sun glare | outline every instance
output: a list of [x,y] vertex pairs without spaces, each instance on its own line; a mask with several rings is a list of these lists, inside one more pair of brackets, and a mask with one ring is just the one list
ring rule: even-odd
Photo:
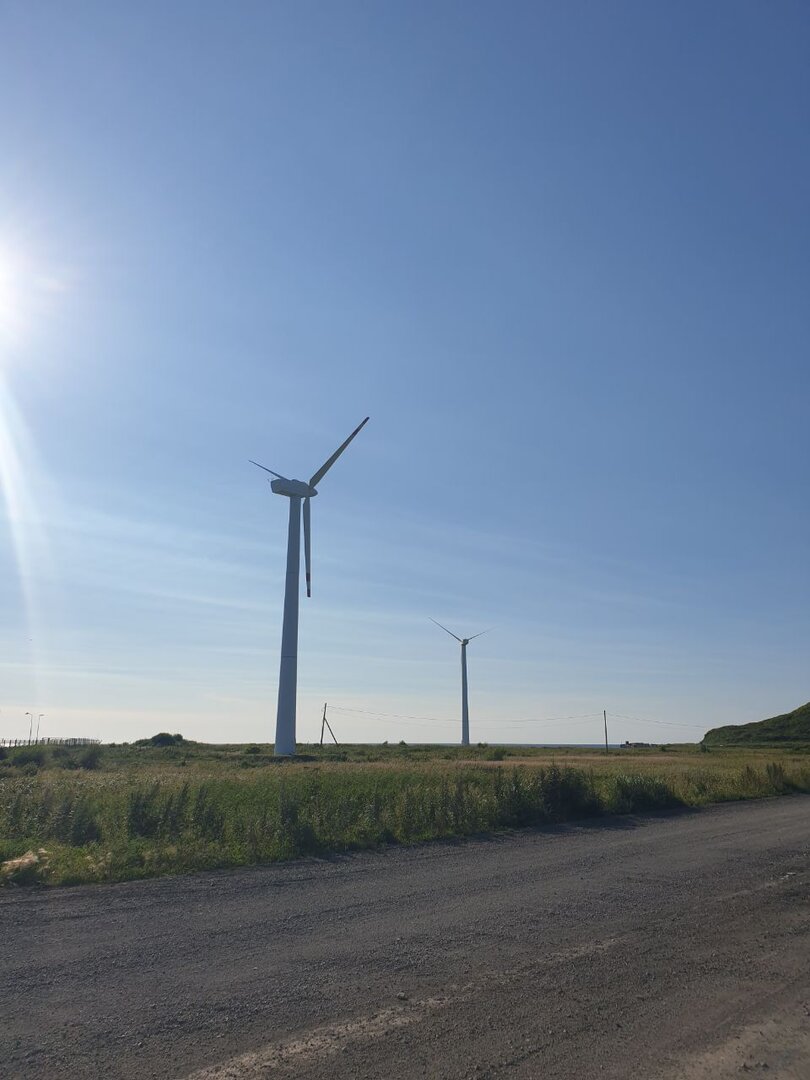
[[44,271],[30,255],[24,253],[24,249],[9,244],[0,237],[0,357],[12,347],[20,346],[37,325],[46,322],[56,295],[65,292],[66,285],[61,276]]
[[20,254],[0,241],[0,347],[3,351],[11,346],[19,345],[23,338],[30,314],[30,306],[33,300],[33,295],[30,269]]
[[0,338],[4,339],[10,336],[15,306],[14,289],[14,276],[12,261],[6,252],[0,249]]

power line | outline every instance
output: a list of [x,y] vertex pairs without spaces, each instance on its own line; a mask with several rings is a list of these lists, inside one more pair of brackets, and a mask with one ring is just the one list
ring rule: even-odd
[[365,714],[379,718],[386,717],[409,720],[418,720],[430,722],[455,723],[457,718],[452,719],[420,716],[405,714],[395,714],[382,711],[332,705],[331,708],[336,711]]
[[616,713],[612,713],[612,715],[622,719],[634,722],[657,725],[658,726],[667,726],[679,728],[688,728],[698,730],[706,730],[706,725],[697,725],[663,721],[646,718],[631,717]]
[[578,716],[573,716],[549,718],[532,718],[509,720],[492,719],[488,721],[482,720],[481,722],[512,724],[536,724],[551,723],[567,721],[572,721],[577,723],[590,721],[601,716],[601,712],[591,714],[582,714]]
[[[443,718],[410,714],[400,714],[355,707],[331,705],[330,708],[337,712],[365,715],[378,720],[390,719],[403,722],[408,726],[422,726],[430,724],[456,724],[459,718]],[[593,713],[541,718],[476,718],[478,724],[496,724],[505,726],[523,724],[542,724],[566,722],[582,722],[603,717],[602,711]],[[706,731],[706,726],[686,723],[680,723],[628,716],[623,714],[611,713],[615,718],[632,722],[677,728]]]
[[[408,714],[395,714],[382,711],[334,705],[329,706],[335,711],[367,715],[378,719],[383,718],[390,718],[405,721],[413,721],[427,723],[457,723],[459,718],[441,718]],[[577,721],[587,720],[600,716],[602,713],[591,713],[548,718],[520,718],[516,719],[498,718],[477,718],[477,723],[518,724],[532,724],[553,723],[572,720]]]

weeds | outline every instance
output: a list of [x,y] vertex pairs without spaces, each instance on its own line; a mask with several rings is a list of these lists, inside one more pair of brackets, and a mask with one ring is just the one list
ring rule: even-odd
[[[432,761],[383,765],[331,762],[262,767],[263,753],[250,753],[256,767],[241,769],[244,751],[228,766],[180,768],[177,760],[166,759],[162,769],[112,768],[105,749],[91,768],[78,761],[71,769],[64,755],[55,755],[50,768],[43,769],[31,760],[12,770],[5,761],[0,773],[0,879],[7,883],[67,883],[118,880],[211,867],[233,866],[339,851],[565,821],[605,813],[629,813],[810,789],[810,762],[799,757],[781,760],[741,759],[714,753],[711,760],[671,752],[665,762],[623,757],[590,759],[591,767],[569,767],[556,763],[505,765],[497,758],[459,765],[442,759],[436,751]],[[172,749],[148,751],[161,756]]]

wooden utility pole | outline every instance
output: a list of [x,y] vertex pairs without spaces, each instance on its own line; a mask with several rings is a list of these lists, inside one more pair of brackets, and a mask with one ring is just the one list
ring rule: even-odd
[[327,703],[324,703],[322,719],[322,723],[320,739],[320,746],[323,746],[325,728],[328,728],[330,734],[336,746],[339,745],[337,740],[327,718]]
[[608,734],[608,730],[606,714],[606,710],[603,710],[604,723],[605,741],[605,751],[607,755],[609,753]]

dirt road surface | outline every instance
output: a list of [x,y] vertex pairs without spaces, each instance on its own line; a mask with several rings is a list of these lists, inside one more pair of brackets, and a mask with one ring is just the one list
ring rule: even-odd
[[0,893],[0,1075],[21,1080],[176,1080],[485,1078],[720,1080],[749,1077],[807,1080],[810,1070],[810,796],[797,796],[672,815],[614,819],[459,842],[130,884],[50,890],[6,889]]

